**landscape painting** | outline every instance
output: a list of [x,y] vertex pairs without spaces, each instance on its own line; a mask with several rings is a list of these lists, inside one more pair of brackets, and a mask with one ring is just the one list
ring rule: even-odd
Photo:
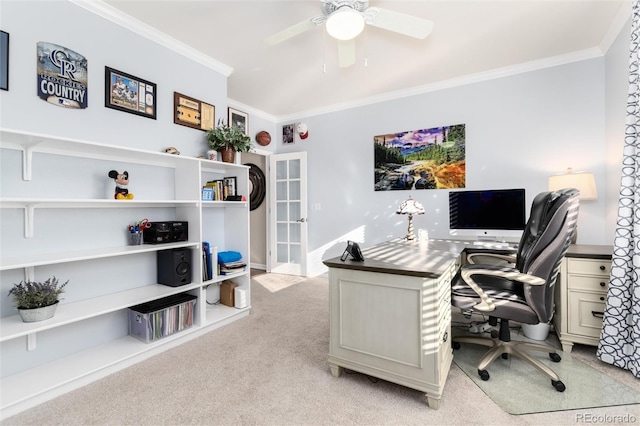
[[445,189],[464,188],[466,179],[465,166],[465,124],[459,124],[441,127],[374,136],[374,142],[375,180],[374,185],[375,191],[425,189]]

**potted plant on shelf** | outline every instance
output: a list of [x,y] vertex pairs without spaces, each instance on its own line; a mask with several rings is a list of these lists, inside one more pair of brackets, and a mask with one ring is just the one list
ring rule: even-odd
[[8,294],[13,297],[15,305],[18,309],[23,322],[32,322],[41,321],[53,317],[59,301],[60,294],[64,292],[64,287],[67,285],[68,281],[61,285],[55,276],[48,279],[44,282],[26,281],[22,281],[18,284],[14,284]]
[[233,163],[235,159],[235,152],[249,152],[253,147],[251,138],[245,134],[241,128],[234,126],[229,126],[224,120],[219,120],[217,126],[207,132],[207,139],[210,149],[221,152],[222,157],[222,161],[226,162]]

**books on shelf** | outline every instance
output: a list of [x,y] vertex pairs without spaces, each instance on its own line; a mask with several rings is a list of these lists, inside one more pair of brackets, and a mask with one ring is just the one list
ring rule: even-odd
[[246,264],[243,263],[240,265],[229,267],[222,265],[220,267],[220,275],[228,275],[236,273],[245,271],[246,269]]
[[245,271],[247,264],[243,261],[242,256],[239,252],[229,251],[225,251],[218,254],[218,261],[219,265],[220,275],[228,275],[236,273]]
[[[223,201],[227,200],[227,197],[236,195],[236,177],[227,177],[227,178],[209,181],[205,185],[203,188],[203,195],[205,190],[207,193],[207,200],[219,201]],[[212,194],[208,193],[212,190]]]
[[219,275],[219,269],[217,259],[217,247],[211,247],[210,242],[203,241],[202,245],[202,249],[203,263],[202,261],[203,269],[202,273],[203,275],[203,281],[214,279],[215,277]]

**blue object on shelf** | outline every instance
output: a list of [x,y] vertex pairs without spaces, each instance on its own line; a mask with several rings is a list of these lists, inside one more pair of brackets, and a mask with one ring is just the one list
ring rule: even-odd
[[218,253],[218,261],[221,263],[227,263],[234,262],[238,261],[242,259],[242,257],[241,253],[234,251],[223,251]]

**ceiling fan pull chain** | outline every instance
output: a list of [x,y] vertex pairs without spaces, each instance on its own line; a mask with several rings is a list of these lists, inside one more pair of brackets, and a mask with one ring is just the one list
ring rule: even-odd
[[364,34],[364,67],[366,68],[368,65],[368,39],[367,34],[368,34],[366,26],[365,25]]
[[326,49],[325,47],[326,41],[326,29],[323,30],[322,46],[322,50],[323,68],[323,73],[326,74],[326,57],[325,53]]

